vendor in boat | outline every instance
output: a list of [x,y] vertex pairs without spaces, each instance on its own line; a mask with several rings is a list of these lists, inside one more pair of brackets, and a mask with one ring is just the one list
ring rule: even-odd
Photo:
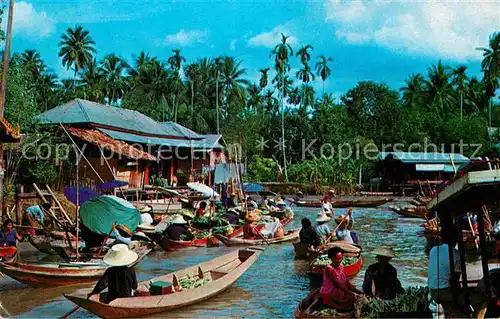
[[146,205],[148,206],[141,207],[139,211],[140,211],[141,215],[141,225],[148,226],[152,225],[154,221],[152,214],[153,208],[151,205]]
[[[26,209],[25,212],[23,220],[23,225],[31,226],[31,227],[35,228],[41,225],[43,227],[44,223],[45,212],[50,210],[51,206],[49,203],[43,203],[45,204],[31,206]],[[34,230],[32,230],[33,235],[34,234]]]
[[181,215],[176,215],[171,222],[171,224],[166,228],[165,233],[167,237],[173,240],[180,240],[180,239],[182,235],[187,235],[188,231],[187,223]]
[[342,215],[335,219],[336,222],[338,226],[337,227],[336,236],[337,240],[340,240],[345,241],[352,244],[354,243],[351,233],[350,229],[352,229],[353,223],[352,213],[352,209],[348,209],[347,216]]
[[343,257],[342,251],[339,248],[335,247],[328,251],[328,256],[332,261],[331,265],[326,266],[323,276],[323,281],[320,293],[323,305],[325,305],[338,310],[352,310],[358,294],[362,294],[363,292],[356,288],[350,281],[341,264]]
[[327,223],[332,219],[323,212],[319,212],[316,219],[317,225],[315,228],[315,231],[321,240],[321,241],[325,241],[326,239],[330,237],[331,231]]
[[121,298],[132,297],[134,289],[137,289],[137,283],[136,274],[133,267],[129,266],[138,260],[138,254],[130,250],[127,245],[119,244],[112,247],[103,260],[103,262],[110,266],[99,280],[92,291],[88,296],[90,299],[93,295],[100,294],[106,287],[108,288],[107,299],[108,303],[117,298]]
[[299,233],[300,243],[295,246],[296,254],[296,258],[308,257],[315,252],[318,247],[321,244],[320,239],[312,225],[311,221],[307,218],[303,218],[301,221],[302,228]]
[[322,200],[322,209],[325,214],[330,217],[333,217],[335,213],[331,202],[330,201],[329,197],[325,196]]
[[0,234],[0,261],[5,258],[14,256],[17,250],[16,245],[17,247],[17,241],[22,239],[22,238],[13,227],[13,222],[11,219],[7,219],[2,223],[2,228]]
[[248,196],[247,195],[246,202],[247,208],[250,210],[257,209],[258,207],[257,203],[255,201],[252,197]]
[[254,223],[258,222],[261,218],[260,215],[254,212],[250,212],[245,215],[245,219],[246,223],[243,228],[243,235],[244,239],[254,240],[261,239],[262,239],[262,235],[256,227]]
[[293,198],[294,201],[300,201],[304,199],[304,193],[302,191],[298,191],[294,197]]
[[397,271],[390,263],[390,261],[395,255],[391,249],[383,247],[379,247],[372,252],[377,257],[377,263],[370,265],[366,271],[362,287],[365,294],[387,300],[390,300],[395,298],[397,294],[405,293],[397,276]]
[[327,194],[328,199],[332,199],[336,197],[337,197],[335,189],[330,189]]
[[205,211],[207,206],[207,203],[203,201],[204,202],[201,202],[197,211],[196,212],[196,216],[201,217],[203,217],[205,215]]
[[239,224],[239,213],[236,211],[232,209],[228,209],[228,210],[224,215],[224,216],[230,224],[234,226],[238,226]]
[[231,193],[227,203],[227,207],[229,208],[233,208],[237,207],[237,200],[236,195],[233,191],[233,193]]

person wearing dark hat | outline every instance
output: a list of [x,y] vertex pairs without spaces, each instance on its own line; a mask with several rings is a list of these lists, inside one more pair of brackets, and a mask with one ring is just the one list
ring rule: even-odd
[[171,222],[171,224],[166,228],[165,233],[167,237],[173,240],[180,240],[182,235],[187,235],[188,231],[187,223],[181,215],[176,215]]
[[107,287],[108,288],[107,299],[108,303],[117,298],[122,298],[131,297],[134,291],[138,286],[135,272],[133,267],[129,266],[138,260],[138,254],[129,249],[127,245],[123,244],[118,244],[113,246],[102,261],[109,266],[97,283],[91,293],[88,294],[88,298],[100,293]]
[[365,294],[387,300],[390,300],[395,298],[397,294],[405,293],[397,276],[397,271],[389,262],[395,255],[391,249],[383,247],[379,247],[372,252],[377,257],[377,263],[370,265],[366,271],[362,287]]

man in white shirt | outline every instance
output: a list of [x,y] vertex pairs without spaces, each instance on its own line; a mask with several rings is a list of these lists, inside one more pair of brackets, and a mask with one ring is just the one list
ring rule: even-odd
[[[449,316],[454,311],[453,294],[453,286],[455,286],[457,282],[461,271],[458,251],[455,249],[456,241],[454,234],[449,234],[441,231],[441,235],[443,242],[441,245],[433,247],[429,253],[428,270],[428,286],[430,290],[432,299],[437,303],[441,304],[445,312],[445,316]],[[449,246],[453,246],[453,251],[454,267],[453,272],[450,266],[449,250]]]
[[154,223],[152,222],[154,221],[152,215],[151,216],[152,210],[152,206],[148,205],[149,206],[145,206],[140,209],[141,216],[141,220],[140,224],[144,226],[149,226]]

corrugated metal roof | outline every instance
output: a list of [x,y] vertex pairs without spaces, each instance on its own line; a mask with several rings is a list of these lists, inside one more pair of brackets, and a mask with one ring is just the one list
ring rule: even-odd
[[447,164],[451,163],[450,154],[455,164],[467,163],[471,160],[461,154],[453,153],[442,153],[420,152],[381,152],[377,155],[380,160],[384,160],[390,158],[397,160],[399,160],[404,163],[426,163]]
[[209,135],[204,135],[204,139],[208,145],[211,145],[211,148],[216,149],[223,149],[223,147],[219,142],[222,137],[222,135],[218,134],[207,134]]
[[110,151],[121,154],[129,158],[136,159],[152,160],[151,161],[158,160],[154,156],[144,151],[134,147],[130,145],[125,142],[116,140],[105,134],[97,130],[91,129],[86,129],[72,128],[68,128],[69,133],[78,137],[81,139],[99,146]]
[[449,172],[453,173],[455,171],[452,164],[416,164],[416,171],[435,172],[441,171],[442,172]]
[[202,139],[204,135],[200,135],[192,130],[174,122],[160,122],[160,123],[164,128],[167,132],[172,133],[168,135],[182,136],[191,139]]
[[175,130],[166,130],[162,124],[137,111],[122,108],[113,106],[108,106],[86,100],[76,99],[40,114],[38,117],[40,124],[75,124],[96,123],[104,126],[115,127],[127,130],[157,135],[168,135],[185,138],[186,136]]
[[188,140],[176,139],[153,137],[136,135],[136,134],[115,131],[113,130],[98,128],[99,130],[115,139],[129,142],[134,143],[151,145],[172,147],[173,148],[180,147],[200,149],[208,150],[212,148],[212,145],[208,143],[204,140]]

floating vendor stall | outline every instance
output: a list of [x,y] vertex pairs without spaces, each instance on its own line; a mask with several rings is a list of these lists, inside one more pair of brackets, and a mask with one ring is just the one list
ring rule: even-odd
[[[443,188],[435,195],[427,205],[428,211],[437,211],[440,220],[443,233],[457,234],[457,238],[463,238],[463,231],[459,221],[463,217],[472,212],[477,215],[477,221],[482,273],[477,273],[475,283],[477,283],[477,279],[483,278],[486,293],[488,298],[490,297],[490,286],[487,241],[485,229],[486,224],[493,225],[487,206],[498,201],[500,190],[500,170],[496,169],[488,169],[490,170],[472,171],[461,171]],[[454,302],[458,307],[458,294],[463,295],[466,305],[471,305],[469,293],[470,276],[467,275],[471,270],[471,265],[466,264],[466,257],[465,259],[466,248],[463,240],[458,240],[458,246],[460,258],[462,289],[456,285],[452,288],[454,296]],[[450,267],[454,270],[453,247],[449,247],[450,261]]]

